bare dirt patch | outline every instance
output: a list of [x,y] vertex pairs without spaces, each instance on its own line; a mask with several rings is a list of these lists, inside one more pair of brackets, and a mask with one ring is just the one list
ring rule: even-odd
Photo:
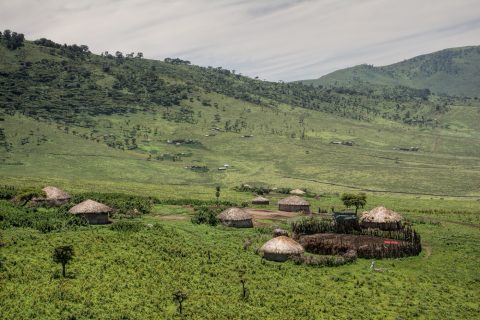
[[273,211],[258,209],[254,209],[246,208],[245,211],[246,211],[252,216],[254,220],[284,220],[288,219],[302,216],[306,216],[306,215],[300,212],[293,212],[277,211]]

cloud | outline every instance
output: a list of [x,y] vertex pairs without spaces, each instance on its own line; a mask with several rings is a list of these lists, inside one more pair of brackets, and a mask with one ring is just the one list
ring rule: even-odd
[[364,63],[379,65],[393,63],[414,56],[450,47],[480,44],[480,0],[401,0],[164,0],[17,0],[0,2],[0,17],[3,27],[25,33],[28,39],[44,37],[63,43],[87,44],[95,52],[110,51],[135,52],[142,51],[147,58],[161,59],[168,57],[179,57],[200,65],[222,66],[244,74],[270,80],[293,80],[315,78],[337,69]]

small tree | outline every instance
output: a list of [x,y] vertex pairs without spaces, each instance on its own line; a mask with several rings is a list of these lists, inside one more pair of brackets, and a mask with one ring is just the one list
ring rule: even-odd
[[188,297],[188,296],[185,292],[179,291],[178,291],[173,294],[173,300],[178,303],[178,310],[179,314],[182,314],[183,307],[183,303]]
[[55,248],[53,252],[53,260],[54,262],[62,264],[62,273],[63,277],[66,277],[66,265],[73,259],[74,253],[73,246],[69,245],[65,245],[67,246],[60,246]]
[[220,186],[216,186],[216,193],[215,193],[217,205],[219,203],[220,191],[220,189],[221,191]]
[[245,270],[240,270],[239,273],[240,282],[242,286],[242,298],[244,299],[248,298],[248,294],[249,292],[247,287],[246,289],[246,284],[247,280],[245,277]]
[[344,204],[347,208],[351,207],[355,207],[355,213],[356,215],[359,208],[363,208],[366,204],[367,203],[366,198],[366,194],[364,193],[354,194],[346,193],[342,195],[341,199]]

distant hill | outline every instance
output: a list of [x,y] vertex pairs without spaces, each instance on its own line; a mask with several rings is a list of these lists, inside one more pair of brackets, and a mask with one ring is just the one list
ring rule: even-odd
[[418,56],[401,62],[386,66],[376,67],[366,64],[340,70],[333,72],[315,80],[307,80],[302,82],[308,84],[327,86],[365,87],[371,85],[384,85],[405,86],[420,89],[428,89],[435,93],[466,97],[480,97],[480,46],[463,47],[447,49],[432,53]]

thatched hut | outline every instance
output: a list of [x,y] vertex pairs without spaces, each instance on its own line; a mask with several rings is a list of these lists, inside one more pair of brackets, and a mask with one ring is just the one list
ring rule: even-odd
[[279,210],[283,211],[292,212],[299,212],[310,213],[310,206],[309,202],[298,196],[290,196],[288,197],[283,199],[278,202],[278,206]]
[[292,190],[288,193],[295,195],[304,195],[306,192],[304,190],[298,189],[294,189]]
[[269,203],[269,199],[265,198],[261,196],[259,196],[257,197],[252,200],[252,204],[261,205],[268,205]]
[[252,216],[244,210],[236,207],[232,207],[225,210],[220,213],[217,217],[223,225],[230,227],[243,228],[252,228],[253,226]]
[[363,212],[360,218],[360,223],[361,227],[366,228],[374,228],[384,230],[397,230],[402,228],[402,216],[396,212],[393,211],[382,206],[380,206],[368,211]]
[[70,194],[56,187],[52,186],[48,186],[44,188],[41,190],[45,193],[45,197],[38,197],[31,199],[31,203],[35,205],[61,205],[67,203],[71,198]]
[[105,224],[110,223],[109,218],[109,213],[113,211],[113,209],[103,204],[90,199],[88,199],[78,204],[72,208],[68,211],[72,214],[83,217],[91,224]]
[[303,254],[304,248],[298,243],[294,240],[286,236],[278,236],[268,241],[260,248],[260,252],[262,252],[265,259],[273,261],[282,262],[286,261],[289,257],[296,256]]

